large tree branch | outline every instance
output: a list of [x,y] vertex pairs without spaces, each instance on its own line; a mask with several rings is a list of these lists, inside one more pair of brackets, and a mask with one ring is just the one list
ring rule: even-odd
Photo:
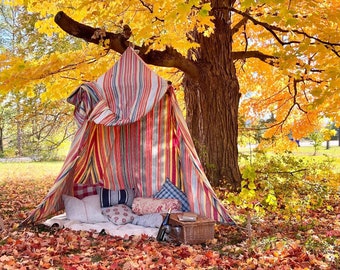
[[69,34],[75,37],[80,38],[90,43],[99,44],[105,40],[109,40],[108,48],[122,54],[128,46],[132,46],[139,51],[139,55],[146,63],[157,66],[177,68],[185,73],[195,79],[199,77],[199,73],[198,68],[194,62],[186,58],[173,48],[167,46],[164,51],[152,50],[148,50],[147,46],[140,47],[130,43],[128,40],[132,34],[130,27],[125,25],[122,33],[118,33],[106,32],[98,28],[94,28],[90,26],[80,23],[67,16],[64,12],[60,11],[56,15],[54,20],[59,27]]
[[240,60],[248,58],[256,58],[264,62],[273,66],[275,66],[275,63],[279,60],[278,57],[272,56],[273,55],[268,55],[258,51],[235,51],[237,52],[232,52],[232,56],[234,60]]

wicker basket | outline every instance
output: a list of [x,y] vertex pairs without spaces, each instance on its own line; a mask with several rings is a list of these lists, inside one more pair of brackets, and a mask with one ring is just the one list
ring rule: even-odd
[[[184,213],[174,213],[170,215],[170,219],[169,223],[172,228],[170,232],[170,237],[171,237],[180,242],[186,244],[198,244],[203,243],[214,238],[214,229],[215,221],[198,215],[196,221],[181,221],[178,219],[178,215],[182,215]],[[175,228],[179,226],[179,231],[177,234]]]

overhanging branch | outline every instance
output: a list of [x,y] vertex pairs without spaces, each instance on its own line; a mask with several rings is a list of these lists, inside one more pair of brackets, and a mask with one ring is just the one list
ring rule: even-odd
[[157,66],[166,67],[172,67],[177,68],[185,73],[194,79],[199,78],[199,72],[196,64],[183,56],[178,51],[171,47],[166,47],[164,51],[155,50],[151,50],[146,46],[137,46],[129,42],[128,40],[132,34],[130,27],[125,25],[122,33],[118,33],[106,32],[98,28],[94,28],[90,26],[80,23],[67,16],[64,12],[61,11],[56,14],[54,21],[59,27],[67,33],[75,37],[80,38],[90,43],[99,44],[105,40],[109,40],[108,49],[113,50],[121,54],[125,51],[128,46],[132,46],[139,51],[139,55],[146,63]]
[[267,23],[257,20],[253,17],[248,14],[248,12],[243,12],[234,8],[230,8],[230,11],[232,11],[240,15],[241,15],[251,21],[256,25],[260,25],[272,34],[273,36],[282,46],[292,44],[298,44],[302,42],[295,40],[289,41],[285,41],[279,38],[279,37],[276,33],[276,32],[283,33],[287,33],[292,32],[299,35],[303,35],[303,36],[316,41],[323,45],[327,48],[331,47],[331,51],[333,51],[338,57],[339,55],[339,51],[335,49],[335,48],[340,46],[340,43],[335,42],[331,42],[324,40],[321,39],[317,36],[313,36],[303,31],[295,29],[291,29],[291,30],[281,28],[277,26],[271,25]]
[[256,58],[264,62],[273,66],[275,66],[276,61],[280,60],[276,57],[271,55],[268,55],[258,51],[235,51],[237,52],[232,52],[232,58],[235,60],[240,60],[250,58]]
[[297,169],[299,170],[287,171],[256,171],[256,173],[267,174],[289,174],[293,176],[295,174],[293,173],[298,173],[307,171],[309,169]]

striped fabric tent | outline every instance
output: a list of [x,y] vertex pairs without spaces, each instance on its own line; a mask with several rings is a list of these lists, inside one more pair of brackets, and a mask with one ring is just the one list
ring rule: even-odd
[[50,191],[38,206],[23,223],[34,223],[64,209],[62,194],[73,195],[73,183],[96,183],[101,180],[106,188],[115,190],[127,188],[135,188],[136,196],[151,197],[159,190],[167,178],[187,194],[191,211],[224,223],[233,223],[225,208],[218,199],[206,177],[194,146],[193,142],[171,86],[162,78],[152,71],[132,49],[128,48],[114,66],[110,69],[95,82],[83,84],[72,93],[67,101],[75,106],[75,119],[78,129],[66,159],[60,173]]

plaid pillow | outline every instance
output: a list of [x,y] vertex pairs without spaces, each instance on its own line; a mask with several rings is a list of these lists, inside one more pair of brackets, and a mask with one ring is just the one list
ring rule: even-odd
[[182,205],[182,211],[184,212],[188,212],[190,211],[190,207],[186,194],[178,188],[167,178],[161,189],[153,196],[154,198],[167,199],[171,198],[176,199],[180,201]]
[[88,196],[97,194],[96,188],[98,187],[102,187],[104,183],[100,182],[99,183],[93,184],[81,184],[75,183],[73,187],[74,195],[75,198],[81,199]]
[[97,192],[99,195],[100,199],[100,203],[102,208],[114,206],[120,204],[124,204],[130,207],[131,209],[134,198],[134,189],[130,189],[112,190],[101,187],[97,187]]

